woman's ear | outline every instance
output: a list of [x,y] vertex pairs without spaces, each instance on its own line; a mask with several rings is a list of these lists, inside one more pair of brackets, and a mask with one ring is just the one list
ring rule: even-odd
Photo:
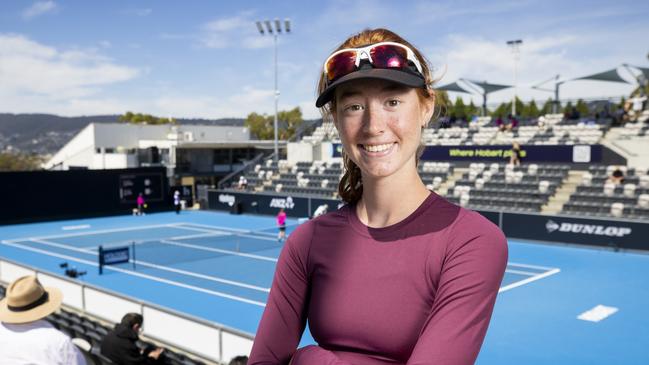
[[433,100],[428,101],[427,99],[427,102],[423,104],[422,113],[422,128],[426,128],[432,117],[435,109],[435,101]]

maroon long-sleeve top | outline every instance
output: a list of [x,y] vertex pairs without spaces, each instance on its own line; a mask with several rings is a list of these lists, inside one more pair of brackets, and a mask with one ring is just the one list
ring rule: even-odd
[[[347,205],[336,211],[304,223],[291,234],[280,255],[267,304],[258,329],[248,364],[288,364],[292,359],[292,365],[334,365],[433,364],[438,365],[473,364],[483,342],[506,265],[508,252],[505,237],[499,228],[477,213],[459,207],[433,193],[409,216],[399,223],[383,228],[369,228],[357,218],[354,205]],[[318,344],[296,350],[308,318],[312,336]]]

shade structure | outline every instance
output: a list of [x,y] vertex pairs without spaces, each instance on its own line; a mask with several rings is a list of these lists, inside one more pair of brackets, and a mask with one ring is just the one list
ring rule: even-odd
[[617,67],[613,69],[602,72],[586,76],[573,79],[571,81],[580,80],[590,80],[601,81],[614,82],[627,83],[629,82],[620,77],[617,71]]
[[495,92],[504,89],[512,87],[511,85],[492,84],[485,81],[481,82],[472,80],[467,80],[474,84],[482,88],[484,93],[487,94]]
[[470,93],[470,92],[461,87],[457,82],[454,82],[449,84],[434,88],[440,90],[453,92]]

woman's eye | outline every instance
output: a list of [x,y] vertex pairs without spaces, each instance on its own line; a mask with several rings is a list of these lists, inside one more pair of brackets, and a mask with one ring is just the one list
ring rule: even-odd
[[398,106],[401,102],[402,101],[395,99],[391,99],[393,100],[389,100],[387,104],[389,105],[387,106],[394,107]]
[[359,104],[353,104],[348,106],[344,109],[347,111],[358,111],[362,110],[362,106]]

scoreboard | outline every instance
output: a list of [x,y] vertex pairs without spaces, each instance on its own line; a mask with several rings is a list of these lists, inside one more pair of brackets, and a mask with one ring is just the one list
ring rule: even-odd
[[164,200],[163,191],[163,182],[164,174],[161,172],[156,172],[154,173],[143,173],[123,174],[119,175],[119,191],[121,204],[122,203],[134,204],[139,194],[142,193],[146,203],[162,201]]

